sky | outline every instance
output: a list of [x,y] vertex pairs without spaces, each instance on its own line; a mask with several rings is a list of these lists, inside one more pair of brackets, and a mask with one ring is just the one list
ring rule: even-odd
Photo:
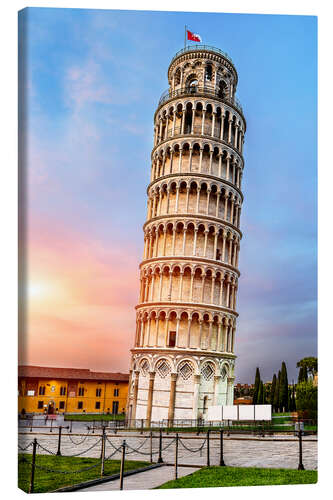
[[25,108],[21,108],[19,127],[25,139],[27,246],[26,260],[28,280],[26,284],[27,321],[19,353],[19,363],[49,366],[87,368],[100,371],[128,371],[135,330],[135,311],[139,290],[139,266],[143,253],[143,226],[146,216],[146,188],[150,179],[150,155],[153,144],[153,116],[160,96],[167,88],[167,70],[172,57],[184,44],[184,25],[201,36],[205,44],[217,47],[230,55],[237,69],[239,81],[236,95],[241,102],[247,122],[244,150],[245,166],[242,185],[244,197],[241,219],[242,239],[239,260],[240,273],[237,306],[239,314],[235,344],[236,362],[236,382],[252,383],[257,365],[265,382],[278,371],[282,361],[286,362],[290,381],[297,378],[296,362],[303,357],[317,355],[317,18],[310,16],[262,15],[29,8],[19,14],[20,51],[19,67],[24,69]]

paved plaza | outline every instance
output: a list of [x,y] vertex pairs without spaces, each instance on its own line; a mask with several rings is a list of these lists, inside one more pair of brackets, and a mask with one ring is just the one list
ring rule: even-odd
[[[298,439],[291,435],[280,435],[263,437],[238,435],[233,434],[229,436],[224,435],[224,460],[227,466],[252,467],[285,468],[296,469],[298,465],[299,451]],[[106,449],[105,457],[109,457],[125,440],[129,447],[126,453],[126,460],[145,460],[150,461],[150,439],[148,433],[141,434],[137,433],[120,431],[116,434],[111,432],[107,432]],[[63,456],[78,456],[99,458],[101,451],[101,431],[90,432],[84,436],[75,433],[70,434],[63,430],[61,445],[61,452]],[[185,433],[179,433],[180,437],[178,459],[179,465],[186,465],[205,466],[207,462],[207,443],[205,434],[198,435]],[[45,450],[38,448],[38,453],[56,452],[58,443],[58,433],[55,429],[51,432],[41,432],[20,431],[18,442],[20,448],[24,448],[36,437],[39,444],[43,446]],[[303,436],[303,462],[305,469],[317,469],[317,436]],[[164,463],[174,464],[175,454],[175,433],[167,435],[163,433],[162,456]],[[220,446],[219,434],[210,434],[210,465],[219,465]],[[159,433],[155,432],[152,439],[153,461],[157,462],[159,445]],[[112,455],[112,459],[120,459],[120,451]],[[31,452],[32,446],[26,451]]]

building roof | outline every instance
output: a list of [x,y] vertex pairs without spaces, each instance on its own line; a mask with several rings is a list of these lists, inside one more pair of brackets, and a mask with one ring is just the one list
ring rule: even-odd
[[98,372],[90,371],[90,369],[64,368],[34,366],[22,365],[18,367],[18,377],[41,378],[50,378],[65,379],[86,380],[123,381],[128,382],[129,378],[129,374],[122,373]]

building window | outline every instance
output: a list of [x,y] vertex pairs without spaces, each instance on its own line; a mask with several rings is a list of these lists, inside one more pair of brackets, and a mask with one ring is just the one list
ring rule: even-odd
[[96,397],[101,397],[101,388],[97,388],[96,391]]
[[66,387],[62,386],[61,388],[60,386],[60,395],[64,396],[65,394],[66,396]]
[[82,409],[83,407],[83,403],[84,402],[80,401],[78,403],[78,409]]
[[80,396],[84,396],[84,388],[82,387],[80,387],[78,391],[78,395]]
[[114,389],[114,396],[117,397],[119,396],[119,389],[117,388],[118,389]]
[[38,409],[43,409],[43,401],[38,401]]
[[65,401],[60,401],[59,404],[59,409],[65,409]]
[[112,406],[112,414],[118,414],[119,404],[119,402],[117,401],[113,401]]
[[100,409],[100,401],[96,401],[95,405],[95,409]]
[[45,395],[45,386],[40,386],[39,389],[39,395]]
[[175,347],[176,343],[176,331],[171,331],[169,332],[168,347]]

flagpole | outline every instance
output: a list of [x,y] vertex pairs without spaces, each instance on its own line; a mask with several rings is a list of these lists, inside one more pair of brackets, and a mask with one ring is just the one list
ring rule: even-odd
[[184,45],[184,49],[186,49],[186,24],[185,26],[185,30]]

